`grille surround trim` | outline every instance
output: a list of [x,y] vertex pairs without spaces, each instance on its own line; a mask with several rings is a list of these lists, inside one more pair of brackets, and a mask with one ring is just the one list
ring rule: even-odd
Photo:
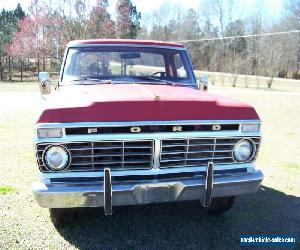
[[[112,126],[96,126],[94,127],[66,127],[64,133],[65,131],[66,136],[73,135],[80,135],[101,134],[128,134],[132,133],[130,129],[134,126],[122,126],[118,127]],[[240,123],[232,123],[228,124],[200,124],[202,125],[196,124],[180,124],[181,132],[209,132],[218,130],[219,131],[239,131],[240,127]],[[174,127],[179,125],[140,125],[141,133],[166,133],[173,132]],[[220,129],[214,129],[214,126],[220,126]],[[90,129],[95,129],[95,132],[89,132]]]

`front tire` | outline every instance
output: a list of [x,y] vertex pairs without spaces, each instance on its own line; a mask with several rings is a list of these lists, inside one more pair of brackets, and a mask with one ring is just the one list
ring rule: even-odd
[[210,215],[217,215],[222,214],[226,212],[232,207],[235,200],[235,198],[233,195],[232,197],[228,197],[214,198],[211,200],[211,205],[208,207],[206,207],[204,208],[206,212]]
[[51,220],[54,225],[59,225],[63,224],[68,223],[73,219],[73,211],[70,210],[72,209],[58,208],[50,208],[49,211]]

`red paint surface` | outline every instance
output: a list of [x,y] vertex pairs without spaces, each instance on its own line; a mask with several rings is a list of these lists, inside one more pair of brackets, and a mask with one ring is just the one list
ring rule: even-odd
[[110,122],[133,121],[160,121],[183,120],[214,120],[259,119],[258,115],[253,107],[221,96],[214,95],[194,89],[183,87],[177,87],[158,85],[118,84],[114,85],[73,86],[64,86],[54,93],[47,97],[47,105],[43,110],[37,122],[42,123],[91,122]]
[[89,40],[76,40],[69,42],[68,46],[72,47],[73,46],[83,44],[127,44],[136,45],[163,46],[167,46],[180,48],[184,48],[185,47],[181,44],[172,42],[168,42],[149,40],[144,40],[126,39],[93,39]]

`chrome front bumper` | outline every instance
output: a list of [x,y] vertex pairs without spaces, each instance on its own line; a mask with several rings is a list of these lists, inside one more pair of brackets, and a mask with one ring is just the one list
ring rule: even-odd
[[[195,200],[203,200],[206,192],[206,183],[207,179],[203,176],[195,176],[197,177],[170,179],[159,179],[143,181],[112,181],[111,189],[111,198],[112,206],[133,205],[155,203],[180,201]],[[37,202],[41,207],[52,208],[92,207],[104,207],[104,187],[103,182],[93,183],[85,182],[81,184],[62,183],[48,184],[41,182],[34,182],[32,185],[32,191]],[[263,177],[262,172],[258,170],[242,173],[235,173],[218,175],[214,175],[213,180],[213,186],[211,193],[211,198],[219,197],[234,196],[258,191]]]

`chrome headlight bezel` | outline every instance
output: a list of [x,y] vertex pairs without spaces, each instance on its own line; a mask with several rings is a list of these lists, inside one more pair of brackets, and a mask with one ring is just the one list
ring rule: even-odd
[[[44,151],[42,155],[42,161],[46,169],[50,171],[60,171],[65,170],[70,166],[71,162],[71,155],[69,151],[65,146],[61,145],[49,145]],[[47,159],[47,154],[48,154],[50,150],[55,149],[55,148],[59,151],[64,153],[66,155],[63,155],[62,164],[61,162],[60,167],[55,167],[50,165],[52,164],[49,163],[49,159]]]
[[[232,156],[235,161],[239,163],[245,163],[250,162],[253,158],[255,156],[256,148],[255,142],[251,139],[247,138],[242,138],[244,139],[239,140],[234,146],[232,153]],[[250,150],[249,156],[245,159],[238,158],[237,153],[237,149],[239,146],[240,148],[242,144],[246,144],[244,143],[248,143]]]

